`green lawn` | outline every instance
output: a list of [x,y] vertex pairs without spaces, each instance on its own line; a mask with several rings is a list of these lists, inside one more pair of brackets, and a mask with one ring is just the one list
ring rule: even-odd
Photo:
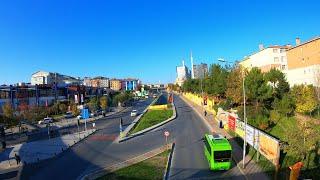
[[173,114],[173,110],[171,109],[167,109],[169,110],[148,110],[141,118],[138,123],[133,130],[130,131],[130,134],[132,134],[147,128],[164,121],[171,117]]
[[165,152],[146,160],[141,162],[122,169],[116,171],[100,178],[97,179],[99,180],[143,180],[158,180],[163,179],[163,177],[165,170],[168,156],[170,151],[165,151]]
[[295,117],[291,117],[287,118],[284,118],[280,119],[274,127],[273,127],[269,133],[274,136],[280,139],[280,140],[284,140],[286,135],[285,132],[290,131],[292,129],[293,129],[297,128],[296,119]]

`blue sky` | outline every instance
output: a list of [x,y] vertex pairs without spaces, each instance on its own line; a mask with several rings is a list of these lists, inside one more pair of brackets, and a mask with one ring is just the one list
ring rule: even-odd
[[31,74],[38,70],[52,71],[79,77],[100,75],[110,77],[138,77],[144,82],[169,82],[175,79],[175,67],[181,64],[181,60],[185,59],[187,65],[190,66],[189,56],[191,49],[196,63],[204,62],[210,64],[216,62],[217,58],[222,57],[230,61],[238,60],[258,49],[258,44],[272,45],[294,44],[295,38],[299,37],[304,41],[320,34],[320,5],[318,1],[276,1],[248,0],[238,1],[232,0],[228,1],[216,0],[205,1],[197,0],[183,0],[179,1],[169,0],[128,1],[120,0],[103,0],[99,1],[89,0],[34,0],[9,1],[1,0],[0,5],[0,60],[1,64],[0,77],[0,84],[6,83],[29,82]]

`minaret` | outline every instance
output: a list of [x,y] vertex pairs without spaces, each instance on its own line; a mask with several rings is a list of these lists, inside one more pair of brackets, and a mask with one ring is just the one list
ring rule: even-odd
[[191,78],[194,79],[194,72],[193,61],[192,50],[190,55],[191,65]]

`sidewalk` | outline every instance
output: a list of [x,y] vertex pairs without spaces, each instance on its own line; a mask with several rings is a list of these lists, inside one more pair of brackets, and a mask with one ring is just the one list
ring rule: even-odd
[[228,138],[233,148],[233,154],[232,154],[235,161],[241,172],[245,175],[247,179],[253,179],[266,180],[270,179],[263,171],[260,166],[253,161],[249,155],[248,154],[245,159],[245,163],[246,165],[244,170],[242,167],[242,163],[243,151],[242,149],[233,138],[233,137],[228,134],[224,129],[220,129],[218,126],[218,122],[214,120],[214,116],[213,114],[208,112],[207,116],[205,117],[203,113],[204,111],[201,106],[197,105],[194,103],[185,98],[183,95],[179,95],[183,101],[185,101],[188,105],[194,109],[196,113],[200,116],[205,123],[211,130],[213,133],[220,134]]
[[56,156],[69,148],[91,134],[96,130],[91,128],[90,130],[77,133],[70,134],[55,138],[44,140],[30,142],[28,143],[18,144],[6,149],[5,151],[0,154],[0,174],[6,170],[16,168],[22,165],[17,165],[14,157],[15,153],[21,157],[21,162],[29,164],[29,163],[33,163]]

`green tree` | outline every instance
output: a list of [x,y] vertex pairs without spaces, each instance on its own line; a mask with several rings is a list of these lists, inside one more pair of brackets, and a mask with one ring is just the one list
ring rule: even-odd
[[4,121],[7,126],[10,127],[16,124],[14,117],[14,109],[12,107],[11,103],[5,103],[3,107],[2,108]]
[[313,112],[316,108],[317,106],[317,98],[313,86],[309,85],[308,86],[302,85],[296,85],[291,89],[291,93],[295,101],[296,107],[296,112],[301,113],[309,113]]
[[240,105],[243,100],[243,92],[242,87],[243,73],[240,67],[234,67],[236,68],[232,69],[228,76],[227,81],[226,97],[231,99],[233,103]]
[[295,108],[295,103],[293,98],[290,94],[287,94],[283,95],[282,99],[278,99],[276,98],[273,104],[273,109],[275,110],[282,115],[285,115],[286,117],[294,112]]
[[97,97],[92,97],[94,98],[91,98],[88,104],[91,111],[96,111],[99,107],[99,102]]
[[78,116],[80,113],[80,111],[77,106],[74,102],[71,102],[70,104],[70,108],[73,115],[74,116]]
[[67,112],[67,105],[62,103],[59,104],[59,109],[60,113],[64,113]]
[[209,71],[209,75],[207,79],[205,80],[205,84],[204,88],[206,92],[207,93],[214,96],[219,97],[217,98],[225,97],[225,93],[227,88],[227,83],[226,85],[228,74],[228,72],[226,68],[222,68],[220,65],[214,64],[212,66],[211,64]]
[[289,84],[286,80],[285,74],[281,72],[281,71],[274,68],[273,67],[270,71],[265,74],[265,79],[272,84],[273,92],[273,96],[274,94],[277,98],[281,99],[284,94],[288,93],[290,89]]
[[264,103],[271,98],[272,98],[272,90],[271,86],[267,84],[267,82],[264,77],[264,75],[258,68],[254,68],[246,75],[245,80],[246,97],[249,102],[253,103],[256,109],[257,110],[259,106],[263,105],[264,106],[268,106],[268,103]]
[[103,110],[107,109],[108,105],[108,97],[106,96],[102,96],[100,99],[100,103],[101,107]]

